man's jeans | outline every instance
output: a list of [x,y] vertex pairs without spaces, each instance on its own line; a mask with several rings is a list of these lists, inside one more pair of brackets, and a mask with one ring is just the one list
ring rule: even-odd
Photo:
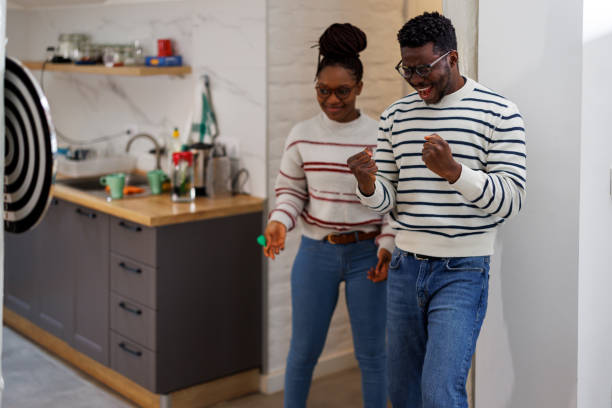
[[289,354],[287,360],[285,383],[285,407],[296,408],[305,408],[313,371],[324,345],[331,318],[337,302],[340,282],[345,281],[346,301],[349,313],[355,353],[362,375],[362,390],[365,408],[386,408],[387,398],[385,343],[386,282],[374,283],[367,279],[367,270],[377,265],[377,248],[372,239],[344,245],[334,245],[323,241],[302,237],[301,244],[293,266],[291,278],[292,306],[292,335]]
[[396,248],[390,264],[388,282],[388,305],[387,309],[389,393],[394,408],[467,408],[466,381],[478,335],[486,312],[488,294],[489,256],[450,258],[441,258],[437,260],[419,260],[414,255]]

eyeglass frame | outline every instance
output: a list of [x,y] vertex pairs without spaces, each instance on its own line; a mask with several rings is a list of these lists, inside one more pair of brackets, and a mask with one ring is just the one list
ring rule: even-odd
[[[450,50],[445,53],[432,62],[428,64],[410,67],[403,66],[401,59],[395,67],[395,69],[404,79],[409,80],[415,73],[422,78],[424,78],[431,74],[433,66],[436,64],[452,52],[457,50]],[[410,74],[406,76],[399,69],[409,70]],[[420,69],[427,69],[428,71],[427,73],[423,74],[417,71]]]
[[[354,89],[358,87],[359,85],[359,81],[358,83],[351,87],[343,86],[345,85],[335,88],[323,88],[319,85],[315,85],[315,90],[317,91],[317,95],[321,97],[324,100],[328,99],[333,94],[340,100],[344,100],[348,98]],[[342,88],[349,89],[349,91],[346,96],[341,96],[336,93],[339,89],[344,89]],[[327,95],[321,95],[320,93],[320,89],[326,89],[327,90],[331,92]]]

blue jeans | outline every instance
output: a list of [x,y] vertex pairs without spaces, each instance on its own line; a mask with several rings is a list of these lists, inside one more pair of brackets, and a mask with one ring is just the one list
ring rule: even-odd
[[394,408],[467,408],[466,381],[477,339],[486,312],[488,295],[489,256],[450,258],[442,258],[438,260],[419,260],[409,253],[395,248],[389,268],[387,321],[388,341],[389,395]]
[[386,301],[386,282],[374,283],[367,279],[367,271],[377,263],[377,248],[372,239],[351,244],[335,245],[323,241],[303,237],[293,266],[291,280],[292,302],[292,336],[286,368],[284,407],[289,408],[305,408],[314,368],[323,348],[332,316],[337,303],[340,281],[345,281],[346,300],[351,323],[355,353],[362,375],[362,390],[365,408],[386,408],[387,396],[385,343]]

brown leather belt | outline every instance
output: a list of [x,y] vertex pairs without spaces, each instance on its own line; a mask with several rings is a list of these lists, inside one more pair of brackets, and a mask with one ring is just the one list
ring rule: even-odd
[[353,243],[359,241],[374,239],[378,234],[379,236],[379,231],[366,232],[358,231],[353,232],[338,234],[329,234],[322,239],[332,244],[346,244]]

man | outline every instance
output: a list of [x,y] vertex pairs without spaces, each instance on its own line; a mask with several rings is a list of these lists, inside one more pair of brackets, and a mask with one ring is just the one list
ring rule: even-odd
[[389,269],[387,314],[389,385],[390,397],[394,407],[419,408],[444,408],[467,407],[466,380],[477,339],[487,308],[489,262],[498,226],[520,211],[525,196],[526,174],[526,147],[522,117],[513,103],[476,82],[459,74],[455,31],[450,20],[437,13],[426,13],[407,22],[398,33],[402,59],[395,68],[416,91],[391,105],[381,116],[375,161],[367,150],[349,158],[348,165],[358,181],[357,193],[363,204],[381,213],[390,212],[396,234],[396,246]]

